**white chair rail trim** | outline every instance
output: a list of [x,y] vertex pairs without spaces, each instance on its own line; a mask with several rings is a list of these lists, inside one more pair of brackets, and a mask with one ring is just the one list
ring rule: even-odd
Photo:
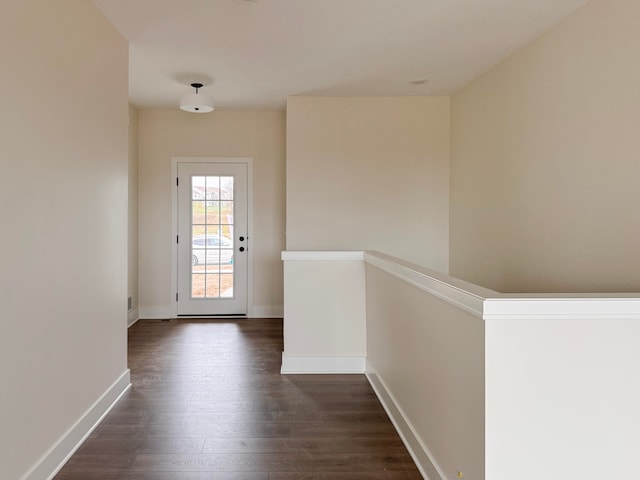
[[284,251],[281,258],[285,261],[363,261],[484,320],[532,320],[539,319],[560,320],[565,319],[582,320],[597,319],[640,320],[640,293],[616,293],[526,294],[505,294],[484,288],[376,251]]
[[483,311],[483,302],[487,294],[496,294],[498,293],[448,276],[395,258],[378,252],[366,252],[364,256],[365,262],[378,268],[412,285],[478,317],[482,319]]
[[640,296],[636,294],[627,294],[623,296],[602,294],[594,294],[590,297],[567,294],[562,297],[547,295],[522,295],[515,298],[509,298],[506,294],[500,297],[486,299],[483,303],[483,320],[498,320],[502,319],[517,320],[561,320],[566,319],[579,320],[600,319],[623,320],[635,319],[640,320]]

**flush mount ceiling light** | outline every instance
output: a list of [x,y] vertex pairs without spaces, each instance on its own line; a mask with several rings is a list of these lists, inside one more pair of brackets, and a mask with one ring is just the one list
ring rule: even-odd
[[214,110],[214,104],[213,97],[203,93],[199,93],[198,90],[203,87],[203,83],[191,83],[191,86],[195,89],[195,93],[183,95],[180,101],[180,109],[186,111],[194,113],[207,113]]
[[417,86],[427,84],[429,81],[429,79],[425,77],[416,77],[418,78],[413,78],[409,80],[409,84]]

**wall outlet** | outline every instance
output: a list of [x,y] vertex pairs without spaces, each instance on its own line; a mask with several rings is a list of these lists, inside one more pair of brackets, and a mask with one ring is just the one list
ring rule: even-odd
[[127,307],[128,311],[131,311],[132,309],[132,298],[133,297],[129,296],[127,302]]

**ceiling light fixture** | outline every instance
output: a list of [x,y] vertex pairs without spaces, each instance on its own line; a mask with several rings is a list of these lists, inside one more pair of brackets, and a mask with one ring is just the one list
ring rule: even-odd
[[213,99],[210,95],[198,92],[199,89],[203,87],[203,83],[191,83],[191,87],[195,88],[195,93],[183,95],[180,101],[180,109],[186,111],[194,113],[207,113],[214,110],[214,103]]

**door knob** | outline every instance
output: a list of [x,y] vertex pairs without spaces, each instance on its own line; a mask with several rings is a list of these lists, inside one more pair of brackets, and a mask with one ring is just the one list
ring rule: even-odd
[[245,240],[245,237],[244,236],[240,236],[239,238],[239,242],[240,240],[241,242]]
[[244,247],[240,247],[239,250],[240,252],[244,252],[245,250],[245,248]]

